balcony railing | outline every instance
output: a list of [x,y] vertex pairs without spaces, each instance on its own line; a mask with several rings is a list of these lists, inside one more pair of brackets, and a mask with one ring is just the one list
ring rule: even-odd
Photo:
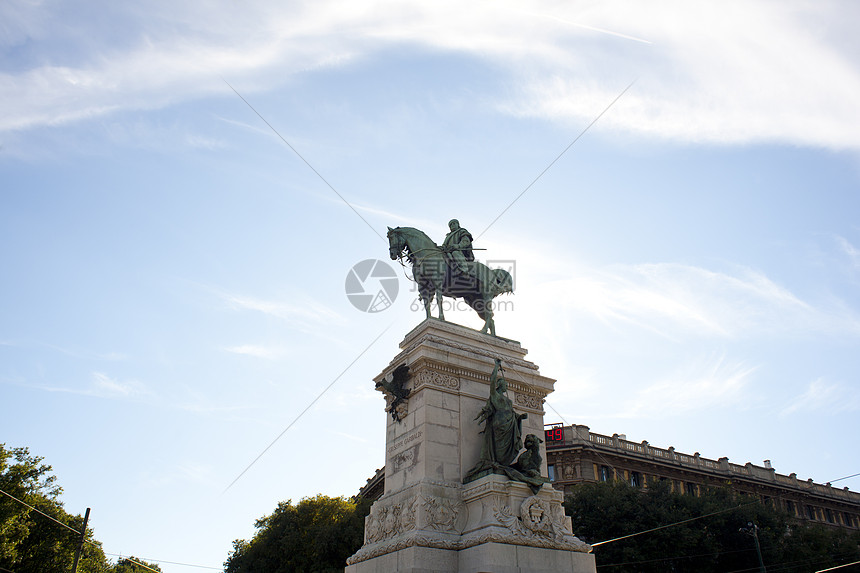
[[716,460],[701,457],[698,453],[692,455],[676,452],[671,448],[666,449],[653,447],[646,441],[640,443],[629,441],[618,435],[608,436],[590,432],[586,426],[570,426],[565,428],[566,439],[561,442],[548,443],[547,447],[551,450],[584,442],[584,435],[593,446],[604,449],[628,452],[645,458],[701,471],[704,470],[729,479],[736,476],[759,481],[771,482],[835,499],[847,500],[853,503],[860,503],[860,493],[815,483],[810,480],[805,481],[797,479],[796,474],[784,475],[776,473],[772,468],[756,466],[750,463],[743,465],[728,462],[727,457]]

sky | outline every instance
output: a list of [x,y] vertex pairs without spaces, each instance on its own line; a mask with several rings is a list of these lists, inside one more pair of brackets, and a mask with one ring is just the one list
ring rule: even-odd
[[[0,4],[0,440],[44,457],[62,486],[66,511],[79,515],[91,506],[90,524],[108,554],[148,558],[170,573],[221,568],[235,540],[251,538],[255,521],[283,502],[315,495],[352,496],[384,462],[385,402],[371,382],[398,352],[398,343],[425,317],[406,269],[388,259],[387,226],[416,226],[440,244],[453,217],[472,233],[482,259],[515,270],[515,292],[496,313],[497,334],[520,341],[543,375],[558,380],[547,402],[545,423],[587,424],[592,431],[741,464],[770,460],[777,472],[860,491],[859,466],[856,435],[860,434],[860,38],[855,34],[860,8],[856,2],[588,2],[230,2],[10,0]],[[353,306],[344,289],[354,264],[382,259],[398,274],[398,293],[390,307],[369,314]],[[480,329],[479,317],[448,302],[447,320]]]

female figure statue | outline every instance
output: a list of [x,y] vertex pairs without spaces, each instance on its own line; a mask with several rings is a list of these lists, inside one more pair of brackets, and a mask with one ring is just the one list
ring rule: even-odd
[[522,420],[528,417],[526,413],[518,414],[514,411],[512,402],[506,395],[507,383],[504,377],[500,359],[496,359],[494,370],[491,377],[490,395],[485,405],[475,419],[479,422],[486,422],[483,432],[484,436],[479,466],[484,469],[502,466],[509,466],[517,459],[517,455],[523,447],[522,436]]

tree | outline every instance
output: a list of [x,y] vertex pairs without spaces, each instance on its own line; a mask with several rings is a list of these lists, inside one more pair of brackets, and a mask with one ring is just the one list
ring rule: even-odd
[[[738,494],[727,488],[706,489],[698,496],[673,493],[668,482],[653,482],[644,490],[619,481],[578,485],[566,499],[565,507],[573,522],[574,533],[588,543],[619,539],[594,548],[598,568],[613,573],[638,572],[689,572],[703,573],[747,570],[756,572],[758,564],[754,538],[740,529],[750,523],[755,523],[764,561],[769,568],[779,565],[781,571],[808,571],[860,560],[860,533],[797,523],[788,514],[763,504],[756,498]],[[624,539],[617,538],[654,529],[653,531]]]
[[369,512],[371,502],[363,498],[348,500],[342,497],[332,498],[321,494],[311,498],[305,498],[294,506],[290,500],[280,503],[271,515],[265,516],[254,523],[258,531],[250,541],[240,540],[233,541],[233,549],[224,565],[226,573],[307,573],[316,572],[329,573],[343,571],[346,559],[361,547],[363,540],[364,518]]
[[[9,495],[0,494],[0,567],[20,573],[71,570],[80,536],[57,522],[65,524],[71,529],[80,531],[83,526],[83,517],[79,515],[70,515],[63,508],[59,499],[62,489],[56,483],[56,477],[51,475],[52,467],[42,463],[43,458],[32,456],[27,448],[6,448],[4,444],[0,444],[0,489]],[[78,569],[93,573],[109,572],[109,565],[99,544],[85,543]],[[86,539],[92,542],[92,532],[89,528],[86,533]],[[39,512],[30,509],[27,505],[36,508]],[[16,502],[10,495],[21,501]]]

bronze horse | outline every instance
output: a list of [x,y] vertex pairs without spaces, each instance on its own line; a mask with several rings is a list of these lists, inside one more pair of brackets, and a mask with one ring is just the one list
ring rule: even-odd
[[442,249],[420,230],[408,227],[389,228],[387,233],[390,247],[390,258],[396,261],[404,252],[412,265],[414,279],[418,286],[419,296],[424,305],[427,318],[431,317],[430,307],[432,299],[436,297],[440,320],[444,320],[442,297],[462,298],[485,321],[481,332],[496,336],[492,307],[493,298],[500,294],[513,292],[511,275],[503,269],[492,269],[478,262],[474,262],[476,278],[452,269]]

